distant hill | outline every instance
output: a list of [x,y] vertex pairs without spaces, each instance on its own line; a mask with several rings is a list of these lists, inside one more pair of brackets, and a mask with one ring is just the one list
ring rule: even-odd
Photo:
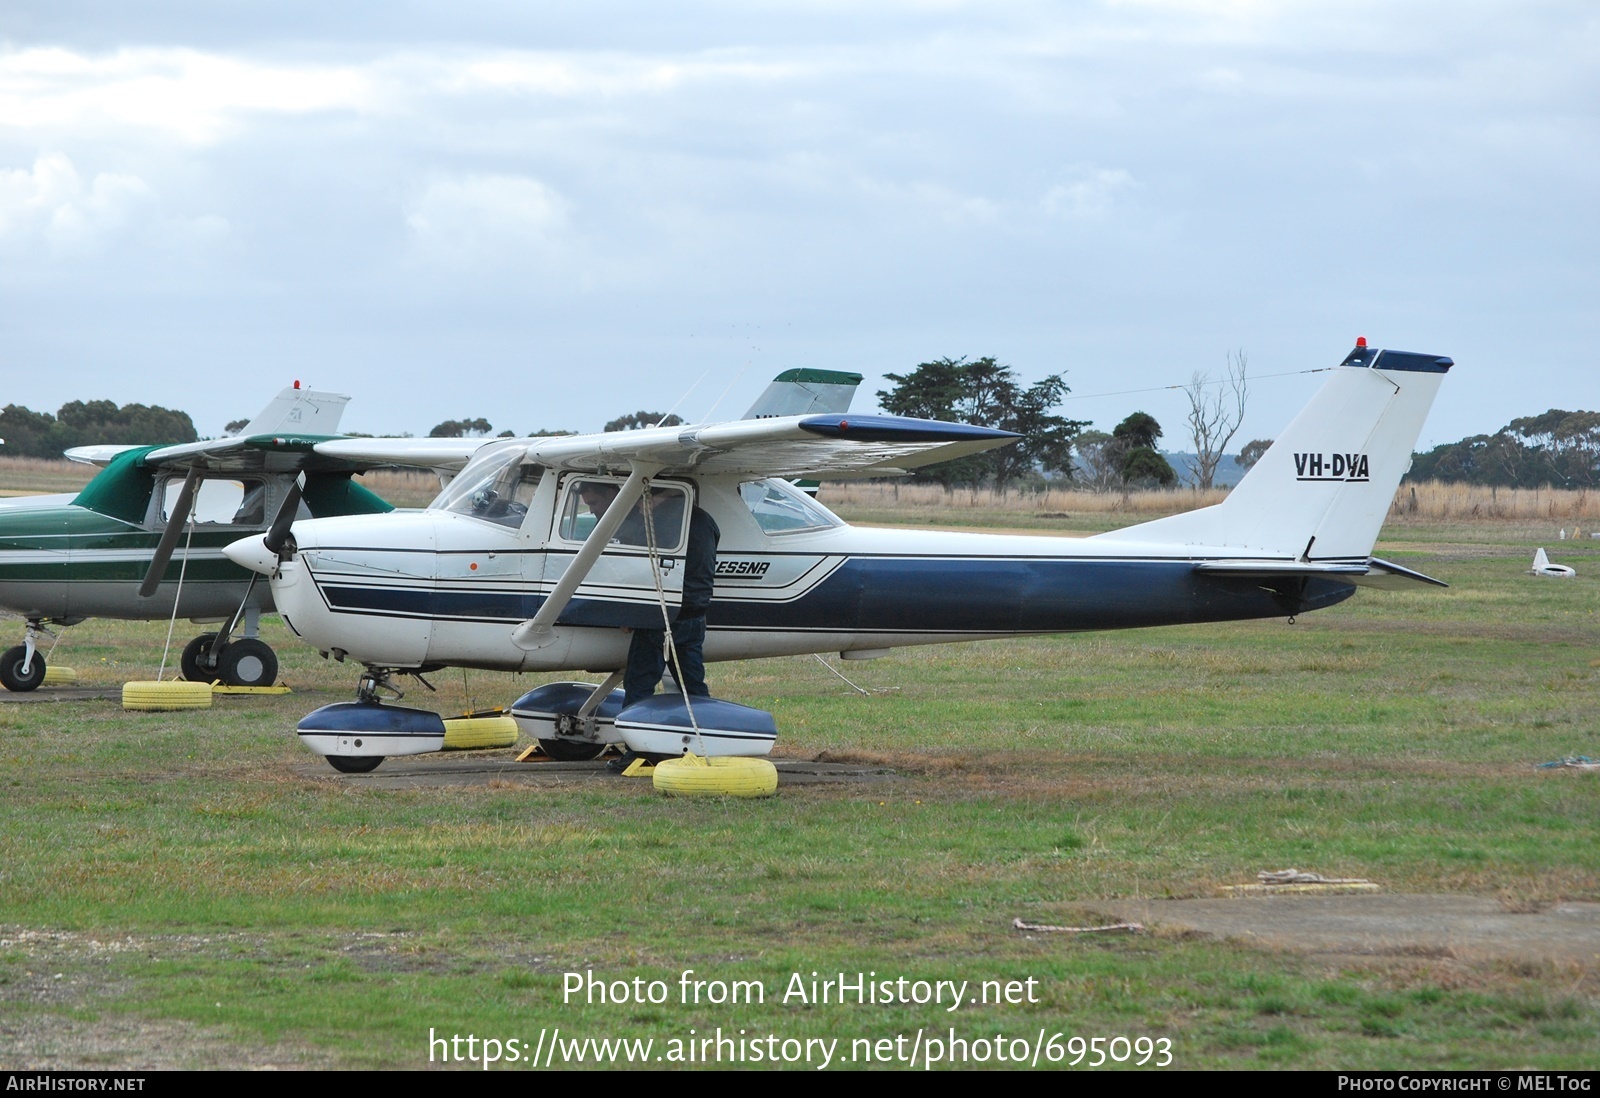
[[[1219,463],[1214,475],[1214,487],[1232,487],[1244,476],[1245,470],[1239,467],[1235,459],[1235,455],[1230,454],[1224,456]],[[1192,453],[1180,452],[1163,452],[1163,455],[1179,476],[1180,483],[1192,485],[1191,463],[1195,457]]]

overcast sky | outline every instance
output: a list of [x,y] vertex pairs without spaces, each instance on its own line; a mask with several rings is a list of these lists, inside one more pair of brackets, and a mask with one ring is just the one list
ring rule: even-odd
[[[440,419],[485,416],[500,430],[593,429],[624,411],[675,407],[689,419],[737,416],[777,371],[802,365],[865,373],[861,409],[884,380],[933,357],[995,355],[1029,381],[1061,371],[1077,396],[1179,384],[1243,348],[1256,380],[1241,441],[1274,435],[1316,388],[1317,376],[1267,377],[1337,364],[1355,340],[1456,358],[1422,442],[1447,442],[1552,407],[1599,409],[1600,5],[1574,2],[1133,0],[1075,3],[500,3],[6,2],[0,21],[0,400],[50,412],[72,399],[135,401],[189,410],[203,435],[255,412],[288,381],[354,394],[345,428],[423,434]],[[1182,449],[1183,398],[1171,391],[1071,400],[1067,412],[1107,428],[1138,407],[1162,420],[1169,448]]]

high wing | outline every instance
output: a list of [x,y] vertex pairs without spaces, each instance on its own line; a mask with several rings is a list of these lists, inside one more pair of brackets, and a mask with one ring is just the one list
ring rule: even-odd
[[327,458],[363,467],[390,465],[430,469],[446,479],[459,472],[483,446],[505,440],[488,438],[345,438],[316,442],[315,452]]
[[[845,477],[886,476],[980,452],[1014,441],[1017,434],[979,426],[890,416],[833,414],[777,417],[700,426],[663,427],[631,431],[520,440],[525,446],[525,460],[572,472],[626,471],[636,464],[651,467],[655,475],[722,474],[786,477],[818,476]],[[437,469],[448,460],[457,472],[486,440],[421,440],[344,439],[315,444],[317,454],[361,464],[392,463],[426,465]],[[466,443],[458,449],[394,443]]]

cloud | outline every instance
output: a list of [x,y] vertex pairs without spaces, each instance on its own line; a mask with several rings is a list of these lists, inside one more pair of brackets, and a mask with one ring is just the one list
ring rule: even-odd
[[67,156],[56,152],[38,155],[31,169],[0,169],[0,241],[14,242],[41,238],[55,249],[74,250],[92,247],[123,229],[139,210],[155,197],[143,179],[131,174],[102,172],[85,181]]
[[405,221],[419,245],[429,254],[455,259],[512,257],[529,249],[547,251],[567,230],[570,205],[557,191],[533,177],[481,173],[432,182],[408,208]]
[[1046,213],[1053,217],[1069,220],[1097,220],[1105,217],[1110,211],[1118,194],[1137,185],[1127,171],[1120,169],[1084,169],[1075,173],[1076,177],[1069,182],[1057,184],[1049,188],[1040,202]]
[[372,79],[358,68],[313,64],[273,64],[187,49],[126,49],[103,55],[76,53],[56,47],[0,51],[0,127],[41,132],[115,132],[133,128],[161,131],[193,144],[209,144],[230,133],[242,114],[300,114],[334,110],[357,111],[369,106],[373,97]]

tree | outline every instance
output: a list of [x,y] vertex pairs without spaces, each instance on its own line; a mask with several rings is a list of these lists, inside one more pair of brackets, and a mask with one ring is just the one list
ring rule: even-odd
[[1167,460],[1152,448],[1137,447],[1124,454],[1121,472],[1126,485],[1146,487],[1151,486],[1170,487],[1176,483],[1177,475]]
[[1245,444],[1236,458],[1236,464],[1243,470],[1247,471],[1256,464],[1272,444],[1272,440],[1263,440],[1257,439]]
[[1104,492],[1122,486],[1122,466],[1123,446],[1109,433],[1089,430],[1081,432],[1075,442],[1078,458],[1075,464],[1074,477],[1096,492]]
[[1197,488],[1208,490],[1212,487],[1216,469],[1229,443],[1242,422],[1247,396],[1247,356],[1242,349],[1228,355],[1226,379],[1216,384],[1212,394],[1213,382],[1208,374],[1196,370],[1185,389],[1190,405],[1188,420],[1195,457],[1188,461]]
[[1069,390],[1060,374],[1051,375],[1025,388],[1017,380],[1013,369],[988,356],[975,360],[943,358],[923,363],[905,375],[886,374],[896,387],[877,394],[881,407],[890,414],[928,419],[950,420],[1011,431],[1021,436],[1017,443],[934,466],[914,476],[950,487],[990,484],[1003,493],[1013,481],[1032,472],[1069,472],[1074,441],[1085,424],[1052,413]]
[[1165,432],[1154,417],[1141,411],[1132,413],[1113,429],[1113,437],[1123,444],[1125,450],[1137,448],[1155,449],[1156,444]]
[[493,430],[492,425],[484,418],[480,417],[476,419],[464,420],[448,420],[436,425],[430,432],[428,437],[437,438],[485,437]]
[[1534,487],[1547,484],[1583,488],[1600,486],[1600,413],[1552,409],[1539,415],[1518,418],[1492,435],[1474,435],[1453,443],[1443,444],[1426,453],[1414,454],[1409,480],[1431,479],[1511,487]]
[[250,419],[237,419],[226,424],[224,430],[224,435],[236,435],[249,425]]
[[7,440],[7,452],[15,456],[57,458],[65,449],[86,444],[147,445],[172,444],[196,441],[197,435],[190,417],[185,413],[160,407],[135,404],[119,406],[111,401],[100,400],[87,402],[77,401],[63,405],[56,415],[34,412],[22,406],[9,405],[0,411],[0,436]]
[[1169,462],[1154,448],[1164,432],[1158,422],[1147,413],[1133,412],[1112,431],[1113,442],[1120,446],[1119,469],[1124,485],[1168,487],[1176,483],[1177,477]]
[[609,432],[643,429],[658,426],[680,426],[684,421],[678,415],[640,410],[633,413],[621,416],[606,423],[602,431]]
[[1156,418],[1138,410],[1127,417],[1108,435],[1102,432],[1082,432],[1075,441],[1081,458],[1077,471],[1078,478],[1098,492],[1135,485],[1171,486],[1178,478],[1170,463],[1154,448],[1164,432]]

